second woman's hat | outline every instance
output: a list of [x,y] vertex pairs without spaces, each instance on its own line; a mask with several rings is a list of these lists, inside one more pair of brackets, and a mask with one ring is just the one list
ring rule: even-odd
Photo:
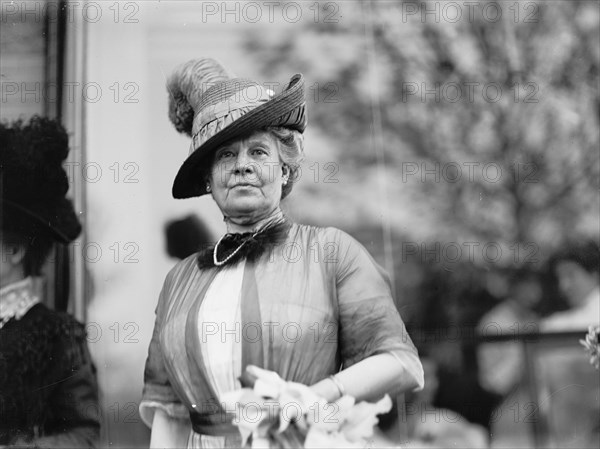
[[60,123],[49,118],[33,116],[27,124],[19,120],[10,124],[0,123],[0,225],[3,231],[11,231],[33,238],[39,233],[48,233],[53,239],[62,243],[68,243],[77,238],[81,231],[81,226],[71,202],[66,196],[69,186],[67,174],[62,165],[69,152],[68,134]]
[[200,173],[208,170],[215,150],[226,142],[246,135],[269,126],[281,126],[303,132],[307,124],[303,76],[299,74],[294,75],[285,89],[277,94],[259,83],[251,80],[235,77],[216,61],[207,57],[190,61],[179,67],[169,79],[167,85],[169,92],[169,116],[176,129],[189,135],[192,139],[189,155],[180,168],[174,182],[172,192],[174,198],[187,198],[206,194],[206,183]]

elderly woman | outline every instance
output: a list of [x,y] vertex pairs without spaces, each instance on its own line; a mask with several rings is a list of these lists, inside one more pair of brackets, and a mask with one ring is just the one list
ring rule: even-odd
[[283,379],[307,385],[330,402],[347,393],[359,400],[375,400],[383,396],[423,387],[423,372],[418,356],[393,301],[387,277],[360,244],[341,230],[294,224],[282,213],[279,202],[291,192],[303,154],[303,132],[307,124],[303,76],[295,75],[285,90],[277,95],[252,80],[233,78],[223,67],[211,59],[199,59],[182,65],[169,80],[170,117],[177,129],[192,136],[190,154],[176,176],[172,194],[178,199],[210,194],[224,216],[228,232],[212,247],[180,262],[168,274],[158,301],[155,326],[145,370],[145,385],[140,411],[143,420],[152,428],[151,446],[223,447],[240,445],[240,434],[231,421],[232,415],[219,404],[222,394],[241,387],[239,379],[247,365],[253,365],[277,372]]

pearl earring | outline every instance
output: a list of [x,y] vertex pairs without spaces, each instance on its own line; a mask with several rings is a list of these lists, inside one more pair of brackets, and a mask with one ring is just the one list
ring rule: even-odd
[[288,182],[288,178],[285,177],[285,175],[287,175],[289,171],[288,167],[285,163],[282,167],[282,171],[284,175],[283,182],[284,187]]
[[206,186],[206,190],[209,194],[211,191],[211,187],[209,183],[207,183]]

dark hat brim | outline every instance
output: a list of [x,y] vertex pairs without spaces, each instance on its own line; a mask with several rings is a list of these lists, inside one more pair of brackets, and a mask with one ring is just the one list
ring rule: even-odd
[[[205,181],[200,177],[200,168],[207,169],[212,160],[213,153],[221,146],[230,140],[242,137],[269,126],[283,126],[303,132],[306,126],[306,114],[304,88],[304,77],[300,74],[296,74],[291,79],[287,88],[282,92],[263,104],[247,113],[210,138],[193,152],[184,162],[180,168],[175,178],[172,189],[173,198],[180,199],[201,196],[207,194]],[[282,117],[292,117],[292,119],[282,121]]]
[[72,204],[69,199],[63,198],[58,200],[60,204],[55,204],[50,207],[44,207],[40,203],[39,207],[35,207],[36,211],[21,205],[8,199],[0,198],[0,209],[2,218],[7,214],[17,214],[39,225],[44,229],[58,242],[68,244],[77,238],[81,232],[81,225],[75,215]]

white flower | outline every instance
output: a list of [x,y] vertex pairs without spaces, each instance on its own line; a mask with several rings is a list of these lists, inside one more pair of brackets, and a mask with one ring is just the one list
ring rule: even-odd
[[238,427],[242,436],[242,442],[244,446],[252,433],[264,439],[273,430],[285,440],[289,426],[295,426],[296,442],[298,430],[305,436],[304,448],[326,448],[365,447],[367,438],[373,437],[373,428],[378,422],[376,415],[388,412],[392,406],[391,399],[387,395],[376,403],[361,402],[357,404],[352,396],[344,396],[334,403],[329,403],[304,384],[284,381],[277,373],[252,366],[247,366],[246,375],[254,381],[253,389],[245,388],[226,393],[221,398],[227,410],[235,410],[234,422]]
[[590,357],[590,362],[596,369],[600,369],[600,326],[596,325],[596,326],[591,325],[588,329],[588,333],[585,340],[579,340],[581,344],[585,347]]

